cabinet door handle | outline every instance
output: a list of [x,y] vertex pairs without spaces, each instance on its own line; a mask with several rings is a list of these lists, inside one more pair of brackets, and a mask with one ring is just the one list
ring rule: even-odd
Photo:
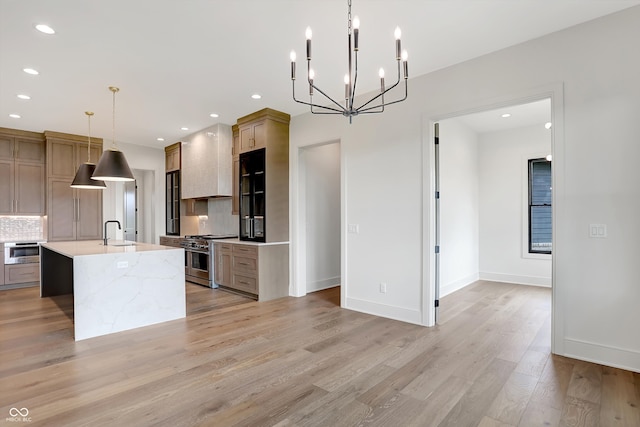
[[75,200],[77,200],[77,220],[79,223],[80,219],[80,200],[79,198]]

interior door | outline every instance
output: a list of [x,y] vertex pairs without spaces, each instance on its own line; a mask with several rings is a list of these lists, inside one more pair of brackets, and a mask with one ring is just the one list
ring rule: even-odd
[[434,123],[434,151],[435,173],[435,312],[435,322],[438,323],[439,313],[440,287],[440,224],[441,220],[440,215],[440,178],[439,174],[440,170],[439,157],[439,123]]
[[137,241],[137,182],[135,181],[128,181],[124,183],[124,240]]

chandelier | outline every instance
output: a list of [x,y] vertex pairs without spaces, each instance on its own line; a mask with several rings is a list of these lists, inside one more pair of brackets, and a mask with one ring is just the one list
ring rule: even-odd
[[[383,113],[385,107],[406,100],[408,93],[408,75],[407,52],[401,49],[401,32],[399,27],[395,28],[397,72],[397,80],[390,86],[385,86],[384,69],[379,69],[380,89],[372,98],[358,106],[354,104],[358,74],[359,30],[359,20],[357,16],[352,19],[351,14],[351,0],[348,0],[348,72],[344,78],[344,98],[341,103],[333,99],[314,84],[315,73],[311,66],[311,44],[312,32],[309,26],[306,30],[307,77],[309,88],[309,102],[297,99],[295,93],[296,67],[296,56],[295,51],[291,51],[291,76],[294,101],[310,106],[311,114],[340,114],[349,118],[350,124],[354,116],[367,113]],[[400,84],[401,74],[404,80],[404,97],[385,103],[385,94]],[[316,91],[328,101],[328,105],[321,105],[313,101],[313,96]]]

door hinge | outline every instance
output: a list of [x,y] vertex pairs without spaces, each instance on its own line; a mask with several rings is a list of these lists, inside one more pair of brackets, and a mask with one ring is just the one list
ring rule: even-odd
[[434,307],[438,308],[439,306],[439,301],[440,300],[436,299],[434,305]]
[[438,191],[435,192],[435,197],[436,199],[440,199],[440,192]]
[[435,135],[434,140],[435,145],[439,145],[439,138],[440,137],[436,136]]
[[440,246],[438,245],[439,246],[435,246],[435,253],[438,254],[440,253]]

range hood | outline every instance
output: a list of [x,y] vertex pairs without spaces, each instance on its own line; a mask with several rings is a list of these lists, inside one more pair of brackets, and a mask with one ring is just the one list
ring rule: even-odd
[[182,178],[181,187],[181,199],[205,199],[215,197],[232,197],[232,146],[233,142],[231,126],[223,124],[216,124],[187,136],[182,140],[181,163],[181,174]]

